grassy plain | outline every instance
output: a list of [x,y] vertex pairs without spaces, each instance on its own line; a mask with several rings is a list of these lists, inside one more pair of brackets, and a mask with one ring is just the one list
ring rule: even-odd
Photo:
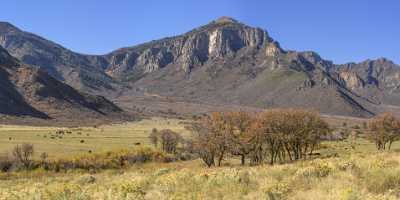
[[[184,128],[185,121],[175,119],[154,118],[120,124],[107,125],[96,127],[81,127],[77,128],[49,127],[18,126],[8,125],[0,125],[0,154],[5,153],[11,150],[13,146],[26,142],[31,143],[35,146],[35,155],[39,156],[41,152],[47,152],[50,157],[67,156],[75,154],[86,153],[89,151],[95,152],[99,152],[118,149],[131,148],[137,143],[143,145],[148,144],[149,141],[147,137],[153,128],[162,129],[170,129],[180,133],[186,136],[190,133]],[[64,134],[55,134],[60,130],[64,131]],[[68,131],[72,132],[70,134],[66,133]]]
[[[394,143],[391,151],[378,152],[373,143],[361,138],[330,142],[323,142],[318,152],[320,156],[292,163],[279,164],[272,166],[268,165],[254,166],[240,166],[238,160],[230,158],[224,161],[222,167],[206,168],[200,160],[185,161],[170,163],[153,163],[138,164],[125,169],[111,170],[104,170],[96,173],[79,170],[56,173],[39,169],[27,172],[18,172],[0,173],[0,200],[40,200],[44,199],[59,200],[81,200],[172,199],[258,199],[281,200],[285,199],[308,200],[319,200],[323,199],[336,200],[391,200],[400,199],[400,142]],[[41,127],[0,126],[0,152],[4,152],[10,149],[13,145],[25,142],[34,143],[38,156],[39,152],[48,152],[50,156],[59,157],[82,153],[89,151],[101,151],[134,147],[135,143],[139,142],[144,145],[148,143],[147,136],[153,128],[162,129],[169,128],[188,136],[188,131],[184,129],[185,121],[170,119],[154,118],[152,119],[123,124],[94,127],[67,128]],[[58,130],[69,130],[73,133],[63,135],[62,139],[58,138],[54,139],[49,138]],[[338,127],[342,122],[335,121]],[[357,124],[349,123],[349,127]],[[86,140],[82,144],[79,140]]]
[[355,200],[359,199],[384,200],[394,200],[400,198],[400,154],[392,153],[358,154],[345,155],[340,157],[301,161],[294,163],[270,166],[266,165],[250,167],[241,167],[226,160],[224,167],[206,168],[198,160],[165,164],[157,163],[151,163],[140,165],[124,170],[110,170],[94,174],[89,174],[77,171],[68,173],[53,173],[38,171],[12,178],[1,178],[0,183],[0,200],[11,200],[15,199],[34,200],[45,199],[64,200],[68,199],[79,200],[150,199],[265,199],[273,200],[284,199],[309,200]]

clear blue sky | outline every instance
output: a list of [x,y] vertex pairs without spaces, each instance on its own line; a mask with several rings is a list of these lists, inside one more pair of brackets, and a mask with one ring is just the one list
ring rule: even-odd
[[248,25],[260,27],[268,31],[273,38],[281,43],[283,48],[295,50],[312,50],[317,52],[323,57],[338,63],[353,61],[360,61],[370,58],[386,57],[400,64],[400,0],[294,0],[149,0],[21,0],[9,0],[1,2],[0,21],[8,21],[23,29],[40,35],[77,52],[91,54],[103,54],[124,46],[129,46],[152,40],[184,33],[198,26],[203,25],[220,16],[230,16]]

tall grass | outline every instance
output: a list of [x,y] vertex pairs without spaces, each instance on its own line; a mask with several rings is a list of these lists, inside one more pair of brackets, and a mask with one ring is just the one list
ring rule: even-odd
[[[330,199],[334,200],[341,199],[351,200],[362,199],[400,199],[400,155],[393,153],[378,153],[376,154],[354,154],[344,157],[309,160],[274,166],[266,165],[251,167],[245,166],[231,165],[222,167],[205,168],[199,160],[170,163],[155,163],[151,162],[131,167],[123,170],[118,169],[106,170],[96,173],[90,173],[83,171],[73,171],[62,173],[45,172],[41,175],[27,177],[21,176],[0,180],[0,199],[82,199],[86,200],[93,199],[211,199],[290,199],[311,200]],[[97,155],[93,155],[92,159],[96,160]],[[114,158],[114,155],[107,158]]]

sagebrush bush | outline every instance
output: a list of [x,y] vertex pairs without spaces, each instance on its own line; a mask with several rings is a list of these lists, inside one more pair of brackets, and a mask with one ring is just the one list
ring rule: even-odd
[[400,195],[400,169],[396,169],[390,170],[383,168],[381,169],[377,169],[367,172],[364,178],[366,187],[369,191],[376,193],[382,193],[380,194],[390,191],[392,191]]
[[7,156],[1,156],[0,159],[0,171],[2,172],[6,172],[8,171],[12,168],[13,164],[13,160]]
[[[273,166],[267,165],[251,167],[225,166],[218,168],[203,168],[199,161],[170,164],[159,163],[155,164],[150,163],[142,166],[129,169],[105,170],[99,173],[91,174],[84,170],[75,170],[65,174],[56,174],[50,171],[42,171],[37,175],[38,170],[12,173],[0,173],[0,200],[17,199],[31,200],[42,199],[94,199],[99,200],[122,199],[230,199],[250,199],[259,200],[264,199],[285,200],[321,200],[325,199],[352,200],[395,200],[400,198],[400,166],[392,163],[400,158],[396,153],[385,153],[383,154],[354,154],[348,157],[318,159]],[[354,176],[353,169],[357,169],[359,176]],[[120,152],[121,156],[126,154]]]
[[290,192],[290,186],[286,183],[281,182],[271,186],[266,189],[267,199],[270,200],[280,200],[287,199],[288,196]]
[[136,147],[135,149],[101,152],[103,153],[87,153],[75,156],[56,159],[53,160],[41,158],[41,160],[29,160],[29,168],[25,167],[21,168],[17,166],[26,166],[18,164],[21,162],[17,159],[12,159],[6,156],[4,157],[0,157],[0,171],[7,172],[13,169],[35,170],[39,169],[58,172],[66,172],[66,171],[79,169],[84,170],[94,171],[106,169],[119,169],[131,166],[131,165],[149,162],[173,162],[181,159],[175,155],[166,153],[154,148],[146,147]]
[[335,168],[332,163],[323,161],[324,160],[319,160],[317,161],[313,161],[309,166],[302,168],[301,168],[296,172],[295,176],[299,176],[307,178],[320,178],[325,177],[332,173],[335,169]]
[[72,169],[99,170],[104,169],[117,169],[126,167],[130,165],[143,163],[152,161],[159,162],[168,162],[175,161],[175,158],[173,156],[152,148],[148,147],[139,147],[132,150],[128,150],[110,151],[102,153],[85,154],[83,155],[51,161],[49,164],[49,168],[55,171],[66,171]]
[[361,200],[360,193],[359,195],[358,191],[355,190],[351,187],[346,188],[343,192],[342,190],[342,193],[341,198],[344,200]]

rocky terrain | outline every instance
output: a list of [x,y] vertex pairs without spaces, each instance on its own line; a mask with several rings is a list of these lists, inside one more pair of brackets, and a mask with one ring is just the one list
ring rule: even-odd
[[37,66],[47,71],[55,78],[68,84],[77,89],[94,94],[102,94],[111,99],[124,108],[152,112],[180,112],[193,113],[206,111],[200,108],[202,104],[211,109],[259,109],[275,107],[299,107],[317,110],[326,114],[368,117],[388,109],[388,107],[397,109],[400,104],[400,67],[387,59],[370,60],[360,63],[337,65],[322,58],[315,52],[299,52],[282,49],[278,43],[265,30],[248,26],[228,17],[223,17],[182,35],[153,41],[132,47],[118,49],[108,54],[99,56],[78,54],[52,42],[30,33],[24,32],[8,23],[0,23],[0,45],[7,49],[11,54],[25,63]]
[[42,69],[24,64],[22,64],[16,59],[10,55],[7,51],[0,47],[0,112],[1,121],[6,121],[11,118],[15,117],[26,118],[34,118],[47,120],[70,121],[78,121],[79,123],[101,121],[106,121],[115,118],[115,120],[123,118],[124,113],[120,108],[103,97],[88,94],[80,92],[48,75],[46,71]]

